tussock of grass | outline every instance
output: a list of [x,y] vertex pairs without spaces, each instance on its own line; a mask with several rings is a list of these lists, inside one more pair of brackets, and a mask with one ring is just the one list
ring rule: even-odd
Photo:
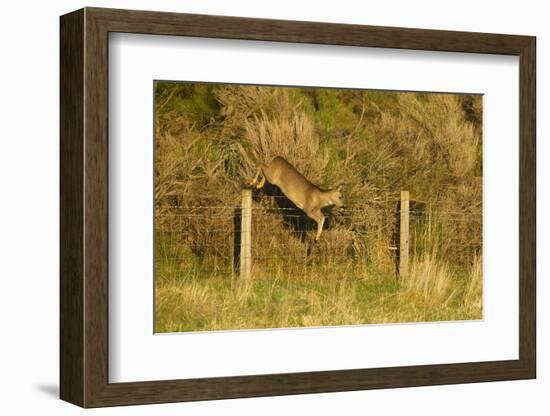
[[447,265],[443,262],[438,260],[433,256],[429,255],[422,259],[412,262],[408,276],[402,276],[400,282],[400,291],[403,295],[415,297],[426,303],[438,304],[444,307],[449,303],[455,293],[456,288],[453,284],[453,277]]
[[463,299],[463,305],[470,313],[474,314],[481,315],[482,311],[482,291],[483,287],[482,266],[482,261],[481,257],[476,257],[471,268],[469,275],[465,293]]

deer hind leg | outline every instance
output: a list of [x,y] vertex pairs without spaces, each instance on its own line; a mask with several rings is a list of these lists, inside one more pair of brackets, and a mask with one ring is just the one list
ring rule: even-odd
[[263,172],[263,165],[258,168],[258,169],[254,177],[250,183],[247,185],[250,187],[256,187],[256,189],[258,189],[262,188],[265,183],[265,176]]
[[257,189],[261,189],[265,185],[266,179],[266,177],[262,170],[261,178],[259,183],[256,186]]
[[258,169],[253,179],[248,185],[250,187],[254,187],[257,189],[261,189],[265,185],[266,179],[265,173],[266,165],[262,164]]

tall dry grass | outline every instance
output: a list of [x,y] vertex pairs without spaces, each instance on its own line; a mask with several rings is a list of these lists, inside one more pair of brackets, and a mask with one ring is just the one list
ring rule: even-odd
[[401,276],[400,283],[401,294],[417,297],[425,302],[442,305],[445,308],[454,295],[452,277],[451,272],[447,264],[435,258],[435,256],[428,255],[423,258],[414,260],[410,267],[409,274],[405,276]]
[[482,315],[483,299],[482,293],[483,289],[483,280],[482,261],[481,257],[476,257],[474,260],[469,274],[465,292],[462,301],[464,308],[470,313],[474,315]]

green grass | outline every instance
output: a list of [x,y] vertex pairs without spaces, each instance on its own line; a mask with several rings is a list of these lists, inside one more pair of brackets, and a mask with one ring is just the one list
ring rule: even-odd
[[[419,274],[410,285],[399,284],[393,274],[380,272],[356,262],[326,266],[302,267],[304,266],[283,267],[267,272],[257,265],[253,270],[253,279],[244,282],[232,276],[230,270],[209,274],[180,266],[175,273],[161,261],[157,264],[155,328],[157,332],[174,332],[326,326],[407,322],[421,322],[481,319],[481,307],[470,307],[474,302],[466,302],[466,295],[470,296],[468,276],[442,275],[447,270],[439,268],[433,278],[447,280],[436,296],[429,290],[430,282],[423,282],[418,287],[428,287],[427,292],[416,287]],[[481,298],[481,292],[477,291],[472,296]]]

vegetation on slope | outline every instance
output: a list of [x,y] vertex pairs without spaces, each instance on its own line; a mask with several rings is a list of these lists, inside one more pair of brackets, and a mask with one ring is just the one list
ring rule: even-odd
[[[156,287],[156,331],[175,331],[422,321],[481,318],[481,213],[482,187],[481,96],[327,89],[266,87],[158,82],[155,87],[156,140],[155,145]],[[240,283],[233,276],[233,241],[235,214],[243,184],[252,178],[259,163],[267,163],[276,155],[282,155],[313,182],[326,189],[344,183],[347,212],[331,216],[319,245],[311,249],[311,236],[300,232],[277,208],[277,191],[256,194],[253,217],[253,281]],[[407,279],[395,279],[396,204],[400,190],[407,189],[413,199],[411,272]],[[312,226],[302,218],[299,226]]]

